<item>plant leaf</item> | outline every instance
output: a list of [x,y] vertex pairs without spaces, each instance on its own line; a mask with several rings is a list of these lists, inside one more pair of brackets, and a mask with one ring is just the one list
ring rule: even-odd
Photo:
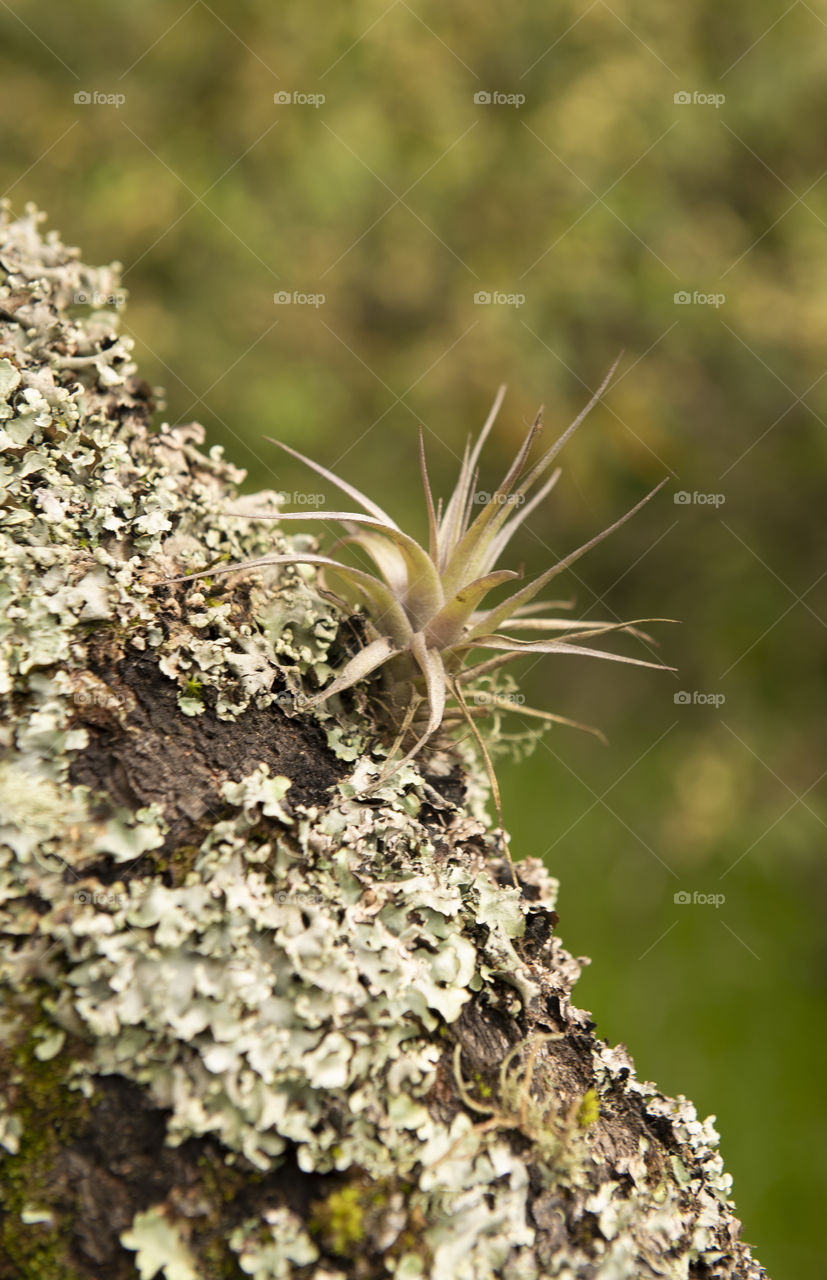
[[386,637],[381,637],[372,641],[350,659],[337,677],[324,689],[304,702],[304,709],[312,709],[326,701],[330,697],[347,689],[369,674],[391,658],[399,654],[402,650],[394,647]]
[[482,567],[485,572],[495,565],[518,528],[532,511],[540,504],[554,487],[561,474],[561,470],[557,468],[534,496],[519,509],[517,513],[492,536],[484,558]]
[[579,633],[579,638],[612,630],[616,630],[633,635],[649,644],[658,645],[657,641],[647,633],[639,629],[637,624],[641,622],[670,622],[675,620],[653,618],[612,623],[604,620],[569,620],[561,618],[550,619],[536,618],[516,618],[504,622],[501,626],[519,630],[558,631],[570,630]]
[[485,557],[486,539],[492,536],[489,528],[493,523],[495,530],[509,516],[508,503],[511,486],[522,470],[534,439],[541,428],[541,418],[538,414],[506,475],[496,491],[482,509],[467,531],[459,530],[462,535],[451,549],[443,573],[446,594],[450,595],[470,576],[475,576]]
[[425,730],[410,749],[390,770],[384,772],[378,782],[367,790],[371,791],[385,783],[406,764],[415,757],[442,722],[445,709],[447,687],[446,674],[440,653],[428,646],[422,633],[416,633],[411,638],[410,649],[425,678],[429,714]]
[[261,557],[227,566],[205,570],[192,574],[166,579],[165,583],[172,584],[244,571],[273,564],[295,565],[300,564],[314,564],[334,571],[356,586],[372,603],[377,611],[373,619],[376,626],[384,625],[395,642],[404,645],[410,636],[412,629],[406,615],[397,602],[390,588],[373,575],[354,567],[343,565],[329,557],[312,554],[294,553]]
[[[344,525],[352,534],[351,540],[364,546],[383,574],[387,568],[387,583],[399,598],[404,584],[405,606],[411,616],[414,629],[419,629],[442,607],[444,600],[442,585],[434,563],[421,545],[394,525],[374,517],[357,513],[322,510],[313,512],[291,512],[277,516],[265,515],[263,519],[290,520],[312,520],[322,518],[336,520]],[[404,561],[407,577],[403,585],[397,566],[381,548],[377,534],[394,544]],[[359,525],[377,532],[368,536],[361,535]]]
[[338,545],[354,544],[364,549],[371,557],[399,603],[406,599],[408,575],[405,559],[398,548],[386,542],[381,535],[371,533],[354,525],[349,527],[355,531],[347,537],[340,539]]
[[417,663],[422,671],[425,680],[429,709],[429,715],[426,736],[430,736],[439,726],[445,706],[446,694],[446,674],[440,653],[428,645],[422,633],[415,633],[411,640],[410,648]]
[[599,543],[620,527],[647,503],[666,483],[665,477],[661,482],[633,507],[611,525],[564,558],[491,611],[477,625],[473,634],[479,634],[484,630],[498,627],[521,606],[530,601],[549,581],[567,568],[593,547]]
[[472,615],[479,601],[494,588],[520,576],[515,571],[501,570],[486,575],[471,582],[457,592],[455,596],[445,604],[427,626],[428,641],[440,648],[448,647],[460,638],[463,629]]
[[521,618],[547,610],[554,609],[573,609],[576,603],[575,599],[544,602],[542,601],[527,604],[515,610],[514,617]]
[[520,641],[504,636],[493,634],[453,645],[450,651],[454,653],[474,648],[490,650],[499,650],[516,655],[529,655],[533,653],[570,653],[597,657],[603,659],[665,670],[676,670],[661,663],[652,662],[606,651],[593,649],[564,641]]
[[438,528],[438,519],[435,511],[432,491],[428,474],[424,446],[423,431],[420,427],[419,436],[419,451],[421,476],[425,495],[429,529],[429,555],[432,561],[437,565],[439,553]]
[[468,506],[474,474],[482,448],[488,436],[501,406],[506,390],[504,383],[499,388],[492,407],[471,453],[470,448],[470,440],[466,446],[457,483],[446,506],[444,516],[440,522],[439,531],[439,568],[441,574],[447,566],[450,557],[463,534],[463,520]]
[[552,446],[543,454],[524,479],[518,492],[525,493],[546,470],[550,464],[598,402],[610,383],[622,356],[622,350],[613,363],[597,389],[592,395],[587,403]]
[[[518,526],[556,483],[556,478],[552,477],[517,516],[508,525],[508,532],[502,528],[509,516],[507,498],[516,499],[525,496],[542,475],[600,398],[611,381],[620,359],[619,355],[598,388],[586,405],[552,446],[517,484],[533,440],[541,425],[542,408],[513,464],[491,501],[477,519],[457,549],[457,570],[465,563],[469,574],[477,574],[493,567]],[[480,555],[480,540],[486,531],[491,540],[486,554]],[[454,579],[451,575],[446,582],[446,593],[450,594],[454,587]]]
[[[551,722],[558,723],[590,733],[599,738],[606,746],[607,742],[605,735],[598,729],[584,724],[563,716],[512,702],[505,698],[492,694],[485,694],[486,701],[482,705],[490,705],[507,712],[535,717]],[[481,695],[478,693],[475,698],[479,699]]]
[[396,524],[385,511],[360,491],[321,465],[290,446],[273,438],[265,436],[264,438],[307,465],[357,502],[366,511],[384,523],[393,528],[397,528]]

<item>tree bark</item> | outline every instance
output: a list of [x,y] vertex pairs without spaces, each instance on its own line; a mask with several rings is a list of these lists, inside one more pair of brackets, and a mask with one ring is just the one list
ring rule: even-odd
[[276,510],[276,494],[234,497],[241,474],[203,444],[200,426],[153,429],[154,391],[139,379],[118,326],[116,270],[86,268],[31,211],[0,223],[0,434],[4,488],[0,525],[0,748],[0,1178],[0,1277],[198,1280],[242,1276],[327,1280],[424,1277],[595,1280],[756,1280],[765,1274],[740,1239],[714,1129],[687,1103],[638,1080],[625,1047],[609,1048],[570,996],[581,967],[554,934],[556,883],[536,859],[518,863],[516,887],[485,816],[485,773],[447,744],[365,797],[360,792],[381,773],[383,748],[367,688],[307,717],[294,713],[296,692],[321,687],[352,652],[357,627],[304,569],[266,568],[170,587],[165,578],[306,543],[226,512]]

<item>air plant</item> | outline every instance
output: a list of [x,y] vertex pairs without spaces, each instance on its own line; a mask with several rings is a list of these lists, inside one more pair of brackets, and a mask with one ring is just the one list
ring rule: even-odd
[[[387,761],[411,738],[415,739],[383,781],[416,756],[439,729],[467,720],[492,775],[489,756],[474,720],[497,709],[587,729],[558,714],[514,704],[495,692],[476,692],[470,708],[464,693],[474,691],[475,682],[518,658],[543,654],[587,655],[602,659],[664,669],[661,664],[585,646],[580,641],[614,630],[651,638],[637,630],[637,622],[578,621],[547,615],[550,608],[565,607],[567,602],[536,603],[534,598],[551,581],[636,513],[661,485],[606,529],[494,605],[484,603],[494,589],[518,580],[522,574],[496,566],[519,527],[555,486],[561,471],[551,463],[608,386],[614,366],[589,402],[554,444],[530,466],[528,457],[541,430],[541,409],[509,469],[490,499],[481,504],[476,491],[479,457],[501,405],[506,388],[501,387],[476,443],[467,442],[456,485],[446,504],[435,504],[428,476],[421,430],[419,443],[420,467],[428,520],[428,548],[403,531],[378,504],[332,472],[283,442],[271,441],[329,481],[357,504],[361,511],[318,510],[261,517],[282,521],[314,519],[339,521],[348,535],[340,541],[360,546],[373,562],[375,572],[342,563],[331,556],[298,552],[267,556],[173,580],[181,581],[268,564],[313,564],[336,575],[355,591],[368,610],[366,642],[324,689],[304,699],[301,709],[313,709],[382,669],[393,722],[402,724]],[[513,632],[546,633],[543,639],[526,639]]]

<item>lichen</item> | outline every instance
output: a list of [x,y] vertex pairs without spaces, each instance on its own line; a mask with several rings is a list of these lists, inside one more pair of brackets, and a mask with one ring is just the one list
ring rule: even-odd
[[[763,1275],[738,1239],[715,1131],[691,1106],[636,1080],[629,1056],[598,1041],[569,995],[581,967],[552,935],[557,884],[537,861],[520,862],[518,886],[509,880],[485,818],[486,782],[467,748],[406,766],[364,800],[361,792],[379,779],[389,744],[374,732],[363,693],[315,713],[316,751],[335,763],[340,783],[309,793],[309,755],[290,773],[258,759],[237,770],[213,770],[210,793],[173,814],[163,796],[135,798],[117,774],[97,787],[83,765],[95,735],[140,743],[148,711],[124,673],[138,666],[173,691],[176,745],[263,713],[273,736],[290,731],[300,691],[324,687],[347,648],[347,619],[307,568],[277,566],[171,588],[165,578],[308,543],[230,513],[277,510],[277,494],[234,495],[242,475],[204,442],[199,426],[148,428],[151,391],[139,381],[115,314],[75,306],[76,294],[113,294],[115,270],[86,268],[32,212],[0,223],[0,484],[0,696],[3,700],[0,772],[0,1047],[10,1055],[27,1045],[26,1073],[61,1071],[61,1089],[87,1101],[108,1078],[127,1080],[164,1114],[167,1146],[213,1141],[240,1177],[271,1180],[226,1231],[226,1246],[244,1275],[332,1280],[364,1276],[600,1280],[704,1274],[712,1280]],[[200,1210],[169,1199],[144,1203],[121,1240],[141,1275],[183,1280],[215,1274],[193,1221],[223,1212],[205,1178]],[[7,1078],[0,1088],[0,1155],[19,1162],[30,1151],[36,1122]],[[14,1210],[16,1231],[47,1232],[56,1208],[35,1182]],[[274,1178],[286,1169],[313,1188],[309,1217]],[[493,1062],[526,1060],[533,1064],[506,1096]],[[458,1087],[451,1068],[459,1044],[471,1073]],[[504,1122],[487,1126],[470,1102],[488,1106]],[[477,1024],[485,1029],[477,1061],[467,1039]],[[168,746],[171,777],[188,752]],[[42,1275],[71,1276],[53,1256]],[[151,739],[163,749],[169,725]]]
[[142,1280],[151,1280],[161,1272],[169,1280],[199,1280],[195,1260],[187,1247],[176,1226],[168,1220],[160,1208],[155,1207],[136,1215],[131,1228],[120,1237],[124,1247],[135,1252],[137,1270]]
[[294,1274],[293,1263],[300,1269],[317,1260],[319,1253],[297,1216],[284,1207],[265,1212],[262,1221],[250,1219],[234,1232],[230,1238],[230,1247],[238,1256],[241,1269],[254,1280],[288,1280]]

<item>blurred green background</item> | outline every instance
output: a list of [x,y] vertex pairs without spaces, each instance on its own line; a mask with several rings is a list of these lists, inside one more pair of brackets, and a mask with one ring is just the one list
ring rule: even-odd
[[[562,483],[513,548],[535,570],[617,517],[666,474],[671,482],[642,513],[565,579],[582,617],[673,617],[683,625],[657,628],[663,657],[679,675],[547,657],[520,677],[529,701],[604,728],[611,744],[557,728],[523,765],[500,764],[505,811],[516,855],[538,854],[562,880],[560,933],[572,951],[593,957],[575,993],[609,1041],[626,1041],[642,1075],[716,1113],[746,1237],[774,1277],[822,1277],[825,1118],[820,1077],[825,1023],[825,579],[823,523],[827,432],[827,185],[822,125],[827,115],[827,7],[709,0],[678,8],[647,0],[504,7],[459,1],[353,0],[334,6],[290,2],[71,4],[19,0],[3,8],[2,189],[17,210],[33,199],[88,261],[121,260],[130,299],[125,319],[144,377],[166,387],[170,421],[199,419],[249,475],[248,488],[318,489],[261,438],[270,433],[298,446],[365,489],[417,531],[425,526],[416,471],[416,426],[423,424],[436,489],[447,492],[467,433],[481,425],[500,380],[511,388],[479,483],[491,488],[542,401],[550,435],[578,411],[622,348],[615,385],[566,450]],[[674,902],[674,894],[725,894],[723,904]],[[75,101],[76,94],[124,95],[121,103]],[[475,302],[480,291],[511,301]]]

